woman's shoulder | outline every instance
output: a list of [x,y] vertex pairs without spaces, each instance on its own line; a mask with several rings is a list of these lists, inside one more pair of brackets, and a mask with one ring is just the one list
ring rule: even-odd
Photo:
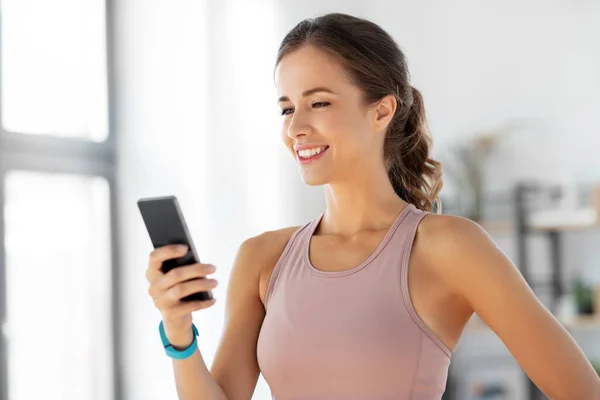
[[262,276],[265,272],[270,273],[276,264],[292,236],[301,226],[293,226],[265,232],[249,238],[244,241],[240,247],[239,252],[256,267]]
[[450,215],[428,213],[422,220],[417,229],[418,234],[422,236],[426,236],[429,241],[439,245],[452,244],[475,237],[487,236],[485,230],[477,223],[465,217]]
[[245,240],[240,249],[240,252],[244,252],[250,260],[259,278],[259,296],[264,306],[265,303],[266,293],[268,285],[274,269],[291,237],[302,226],[293,226],[271,231],[267,231],[263,233]]
[[476,254],[488,254],[497,247],[490,235],[477,223],[465,217],[447,215],[427,214],[417,228],[415,247],[414,251],[418,251],[429,266],[434,267],[439,273],[450,273],[451,277],[455,272],[457,268],[463,269],[469,260]]
[[293,226],[270,231],[266,231],[256,236],[246,239],[241,247],[245,247],[253,253],[267,258],[277,253],[281,253],[296,230],[302,227],[300,226]]

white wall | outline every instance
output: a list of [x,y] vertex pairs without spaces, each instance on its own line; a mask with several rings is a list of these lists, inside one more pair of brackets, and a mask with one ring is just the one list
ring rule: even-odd
[[[506,120],[527,118],[529,125],[501,150],[506,154],[515,153],[512,169],[493,166],[489,172],[501,188],[519,174],[541,176],[558,168],[582,180],[600,180],[600,169],[596,154],[600,129],[600,28],[600,7],[589,2],[500,1],[481,3],[471,0],[421,2],[361,1],[221,0],[126,0],[116,1],[118,116],[121,234],[123,242],[121,289],[122,295],[125,399],[176,399],[170,363],[163,354],[156,329],[160,316],[149,299],[144,274],[150,244],[134,203],[139,197],[168,194],[178,195],[202,258],[220,267],[216,277],[222,283],[215,292],[218,302],[213,308],[194,317],[201,330],[200,346],[210,364],[222,324],[224,291],[234,253],[243,239],[269,229],[303,223],[317,215],[323,206],[322,188],[306,188],[300,181],[296,168],[280,143],[277,107],[272,75],[277,47],[285,32],[304,17],[331,11],[342,11],[372,18],[393,34],[406,52],[415,85],[423,91],[438,154],[448,143],[481,129],[492,128]],[[585,266],[600,258],[588,251],[577,259]],[[269,398],[263,381],[255,398]]]

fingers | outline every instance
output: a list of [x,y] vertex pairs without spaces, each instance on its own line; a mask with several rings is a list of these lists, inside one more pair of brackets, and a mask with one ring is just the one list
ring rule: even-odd
[[181,299],[195,293],[209,291],[217,286],[217,280],[205,278],[216,271],[215,265],[198,263],[174,268],[166,273],[162,272],[161,267],[165,261],[185,256],[188,251],[188,247],[184,245],[168,245],[156,249],[150,254],[149,263],[146,273],[146,277],[150,284],[148,291],[156,306],[166,318],[177,319],[188,316],[195,311],[210,307],[215,303],[215,299],[201,301],[181,301]]
[[151,297],[156,298],[163,296],[164,292],[179,284],[189,280],[195,279],[204,278],[209,274],[214,273],[216,269],[212,264],[198,264],[200,263],[187,266],[178,267],[171,270],[167,274],[162,274],[152,281],[148,290]]
[[189,248],[185,245],[167,245],[156,249],[150,253],[149,264],[146,273],[146,278],[150,283],[162,274],[161,268],[164,261],[185,256]]
[[156,306],[160,309],[169,308],[179,304],[181,299],[187,296],[195,293],[208,291],[216,287],[218,283],[215,279],[200,278],[202,279],[195,279],[182,282],[175,285],[165,290],[156,290],[152,284],[150,291],[154,294],[153,298]]
[[168,315],[170,319],[171,318],[179,318],[186,315],[190,314],[195,311],[208,308],[215,304],[216,300],[217,299],[213,299],[201,301],[197,301],[181,302],[169,308],[164,314]]
[[152,286],[154,286],[153,290],[160,291],[165,291],[178,284],[190,280],[200,278],[204,278],[208,275],[214,273],[216,270],[215,266],[210,264],[202,264],[199,263],[175,268],[155,280]]

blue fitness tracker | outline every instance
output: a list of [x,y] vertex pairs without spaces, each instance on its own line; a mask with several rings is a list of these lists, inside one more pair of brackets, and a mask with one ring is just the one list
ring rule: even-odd
[[195,352],[197,345],[197,340],[196,338],[199,334],[197,329],[194,324],[192,324],[193,336],[193,341],[190,346],[183,350],[176,350],[169,342],[164,330],[163,321],[161,321],[159,325],[159,329],[160,335],[166,354],[170,357],[176,359],[185,359],[191,356]]

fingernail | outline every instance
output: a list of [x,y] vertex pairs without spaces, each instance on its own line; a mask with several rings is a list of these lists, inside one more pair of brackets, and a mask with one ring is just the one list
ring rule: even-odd
[[180,252],[186,252],[188,250],[188,246],[186,245],[179,245],[177,249]]

